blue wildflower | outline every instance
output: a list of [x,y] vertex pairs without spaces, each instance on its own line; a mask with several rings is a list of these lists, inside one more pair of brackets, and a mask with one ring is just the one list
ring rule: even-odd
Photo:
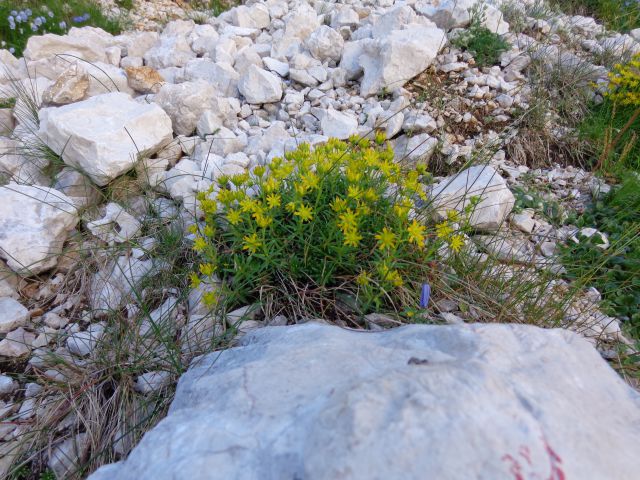
[[54,13],[51,11],[49,11],[48,14],[49,17],[52,18],[54,17]]
[[67,28],[67,25],[65,21],[62,21],[58,24],[61,30],[62,28],[63,30]]
[[10,12],[11,16],[15,16],[13,17],[17,16],[18,12],[17,14],[17,11],[13,10]]
[[424,309],[425,308],[427,308],[430,296],[431,290],[430,285],[426,283],[422,285],[422,288],[420,302],[420,307]]
[[10,49],[9,47],[9,52],[12,54],[16,53],[15,52],[15,48],[11,47]]

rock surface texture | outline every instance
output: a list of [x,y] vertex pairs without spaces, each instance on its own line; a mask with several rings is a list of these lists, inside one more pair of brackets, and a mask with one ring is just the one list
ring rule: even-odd
[[4,258],[11,269],[22,275],[36,274],[55,266],[68,234],[78,222],[75,206],[71,199],[55,189],[42,187],[10,184],[0,188],[0,257]]
[[153,153],[173,139],[171,119],[161,108],[154,104],[146,104],[135,102],[127,94],[115,92],[96,96],[84,101],[57,108],[44,109],[40,113],[40,135],[49,147],[62,157],[66,163],[83,171],[98,185],[103,186],[135,165],[139,156]]
[[636,480],[640,465],[636,447],[640,439],[640,396],[624,383],[588,343],[571,332],[516,325],[409,326],[381,333],[362,333],[313,323],[291,327],[270,327],[247,335],[238,347],[200,358],[182,378],[168,416],[149,432],[124,462],[103,467],[88,478],[92,480],[121,479],[336,479],[465,479],[475,478],[500,479],[528,478]]

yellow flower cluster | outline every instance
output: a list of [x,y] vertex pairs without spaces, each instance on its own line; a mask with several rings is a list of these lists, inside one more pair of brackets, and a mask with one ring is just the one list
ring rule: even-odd
[[359,138],[342,141],[334,139],[312,149],[305,143],[280,158],[274,158],[268,166],[257,166],[249,173],[220,177],[215,186],[197,196],[204,219],[204,227],[192,229],[196,236],[193,247],[203,259],[191,279],[194,286],[205,277],[242,278],[248,287],[255,278],[272,286],[283,278],[297,278],[305,282],[312,280],[318,285],[326,285],[332,274],[351,279],[365,295],[371,294],[387,301],[392,290],[417,281],[416,265],[424,265],[445,243],[456,252],[462,247],[462,236],[456,233],[454,226],[459,220],[452,215],[432,232],[413,209],[417,199],[426,199],[426,168],[422,165],[408,171],[394,161],[393,149],[384,145],[384,134],[378,133],[373,141]]
[[609,89],[605,96],[622,105],[640,106],[640,54],[636,54],[628,63],[615,65],[613,71],[609,73]]
[[460,214],[455,210],[449,210],[447,213],[447,218],[443,221],[437,224],[436,225],[436,237],[447,242],[450,249],[455,253],[459,252],[464,245],[464,237],[455,226],[460,220]]

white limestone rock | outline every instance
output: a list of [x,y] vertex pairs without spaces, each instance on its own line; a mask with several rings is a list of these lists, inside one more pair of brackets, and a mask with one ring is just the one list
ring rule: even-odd
[[426,162],[432,155],[436,149],[438,142],[437,138],[431,136],[428,134],[424,133],[416,135],[403,135],[394,140],[392,144],[396,161],[401,161],[408,160],[414,162]]
[[640,396],[613,371],[587,341],[563,329],[548,330],[526,325],[481,324],[437,326],[413,325],[376,333],[356,332],[315,323],[284,327],[266,327],[247,334],[236,347],[201,357],[180,380],[169,414],[145,436],[124,461],[99,468],[88,480],[190,480],[242,478],[269,479],[302,478],[311,480],[338,479],[433,479],[466,480],[470,478],[511,479],[515,468],[524,478],[635,479],[640,468],[636,447],[640,439]]
[[248,103],[253,104],[259,104],[277,102],[282,98],[283,91],[281,81],[277,76],[255,65],[250,65],[245,74],[241,76],[238,85],[238,89]]
[[45,91],[43,97],[44,102],[56,105],[63,105],[75,102],[84,99],[89,89],[90,79],[86,71],[76,62],[72,65],[60,75],[54,84]]
[[323,135],[330,137],[341,139],[346,139],[357,133],[358,125],[358,119],[352,114],[335,110],[331,107],[324,115],[320,123]]
[[141,281],[153,271],[154,261],[145,257],[145,252],[139,249],[134,249],[131,255],[123,255],[108,263],[92,276],[89,300],[91,307],[98,315],[107,313],[121,308],[132,295]]
[[317,59],[321,61],[330,60],[337,62],[340,60],[344,44],[344,40],[338,32],[329,26],[322,25],[311,33],[306,41],[306,45],[310,53]]
[[40,113],[40,138],[69,165],[77,168],[84,172],[99,186],[105,185],[134,166],[139,157],[155,153],[173,138],[170,118],[161,108],[154,104],[143,104],[133,101],[127,94],[116,92],[97,96],[84,101],[61,107],[43,109]]
[[447,210],[456,210],[462,212],[471,201],[473,197],[479,197],[479,202],[474,209],[469,220],[470,225],[476,229],[492,231],[498,229],[511,211],[515,203],[515,198],[507,186],[506,182],[493,167],[486,165],[479,165],[471,167],[443,180],[434,187],[431,193],[434,206],[440,215],[445,215]]
[[192,49],[185,35],[166,36],[163,34],[160,38],[159,43],[146,51],[143,57],[146,65],[151,67],[157,70],[170,67],[184,67],[188,62],[196,57],[196,53]]
[[28,60],[38,60],[56,56],[56,55],[69,54],[74,55],[88,62],[108,62],[107,48],[115,43],[114,37],[100,28],[88,27],[78,28],[74,27],[69,30],[67,35],[57,35],[53,34],[35,35],[29,37],[24,53],[24,58]]
[[89,356],[98,344],[104,333],[104,324],[99,323],[89,325],[87,330],[71,334],[67,339],[66,344],[68,350],[73,354],[82,357]]
[[168,385],[171,379],[171,373],[166,371],[151,371],[138,376],[135,382],[134,389],[136,391],[143,394],[149,394],[160,390]]
[[81,465],[86,458],[91,444],[91,439],[88,433],[80,433],[59,443],[52,448],[48,462],[48,466],[54,473],[58,479],[69,478]]
[[136,236],[142,227],[141,223],[121,206],[116,203],[111,202],[106,205],[105,214],[103,218],[87,223],[87,227],[92,234],[111,245],[125,242]]
[[78,221],[76,208],[70,198],[53,188],[12,184],[0,187],[0,257],[4,258],[11,269],[15,272],[25,276],[37,274],[55,266],[69,232],[75,227]]
[[0,300],[0,333],[7,333],[17,328],[25,325],[30,317],[29,312],[22,304],[10,297],[2,297]]
[[175,134],[188,136],[192,134],[196,128],[197,123],[204,111],[213,109],[214,102],[218,95],[214,87],[210,84],[201,80],[193,82],[185,82],[177,85],[171,84],[167,84],[163,85],[159,92],[154,98],[154,102],[161,106],[169,116],[172,122]]
[[363,52],[359,57],[359,62],[364,71],[364,76],[362,80],[360,94],[365,97],[379,93],[384,88],[396,88],[401,87],[412,78],[426,69],[435,59],[440,50],[446,45],[447,41],[444,31],[437,28],[418,25],[411,25],[405,29],[393,31],[384,38],[363,44]]
[[31,352],[32,344],[36,337],[34,334],[20,327],[8,333],[7,333],[4,339],[0,341],[0,356],[16,358],[26,356]]

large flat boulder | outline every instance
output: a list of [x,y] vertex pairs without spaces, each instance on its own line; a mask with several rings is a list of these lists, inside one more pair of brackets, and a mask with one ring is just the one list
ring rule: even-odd
[[96,96],[84,101],[56,108],[41,109],[39,136],[56,154],[61,155],[65,163],[84,172],[99,186],[105,185],[134,166],[140,157],[154,153],[173,139],[171,119],[158,105],[135,102],[127,94],[115,92]]
[[55,266],[69,232],[76,226],[78,219],[76,208],[72,200],[61,192],[52,188],[12,184],[0,187],[0,257],[6,260],[7,264],[14,272],[27,276],[45,271]]
[[532,326],[488,324],[445,326],[412,325],[384,332],[357,332],[313,323],[290,327],[269,327],[246,335],[238,347],[204,356],[181,378],[168,416],[146,435],[125,461],[103,467],[88,478],[92,480],[232,479],[445,479],[450,480],[535,478],[636,480],[640,465],[637,447],[640,437],[640,396],[623,382],[587,341],[566,330],[544,330]]

